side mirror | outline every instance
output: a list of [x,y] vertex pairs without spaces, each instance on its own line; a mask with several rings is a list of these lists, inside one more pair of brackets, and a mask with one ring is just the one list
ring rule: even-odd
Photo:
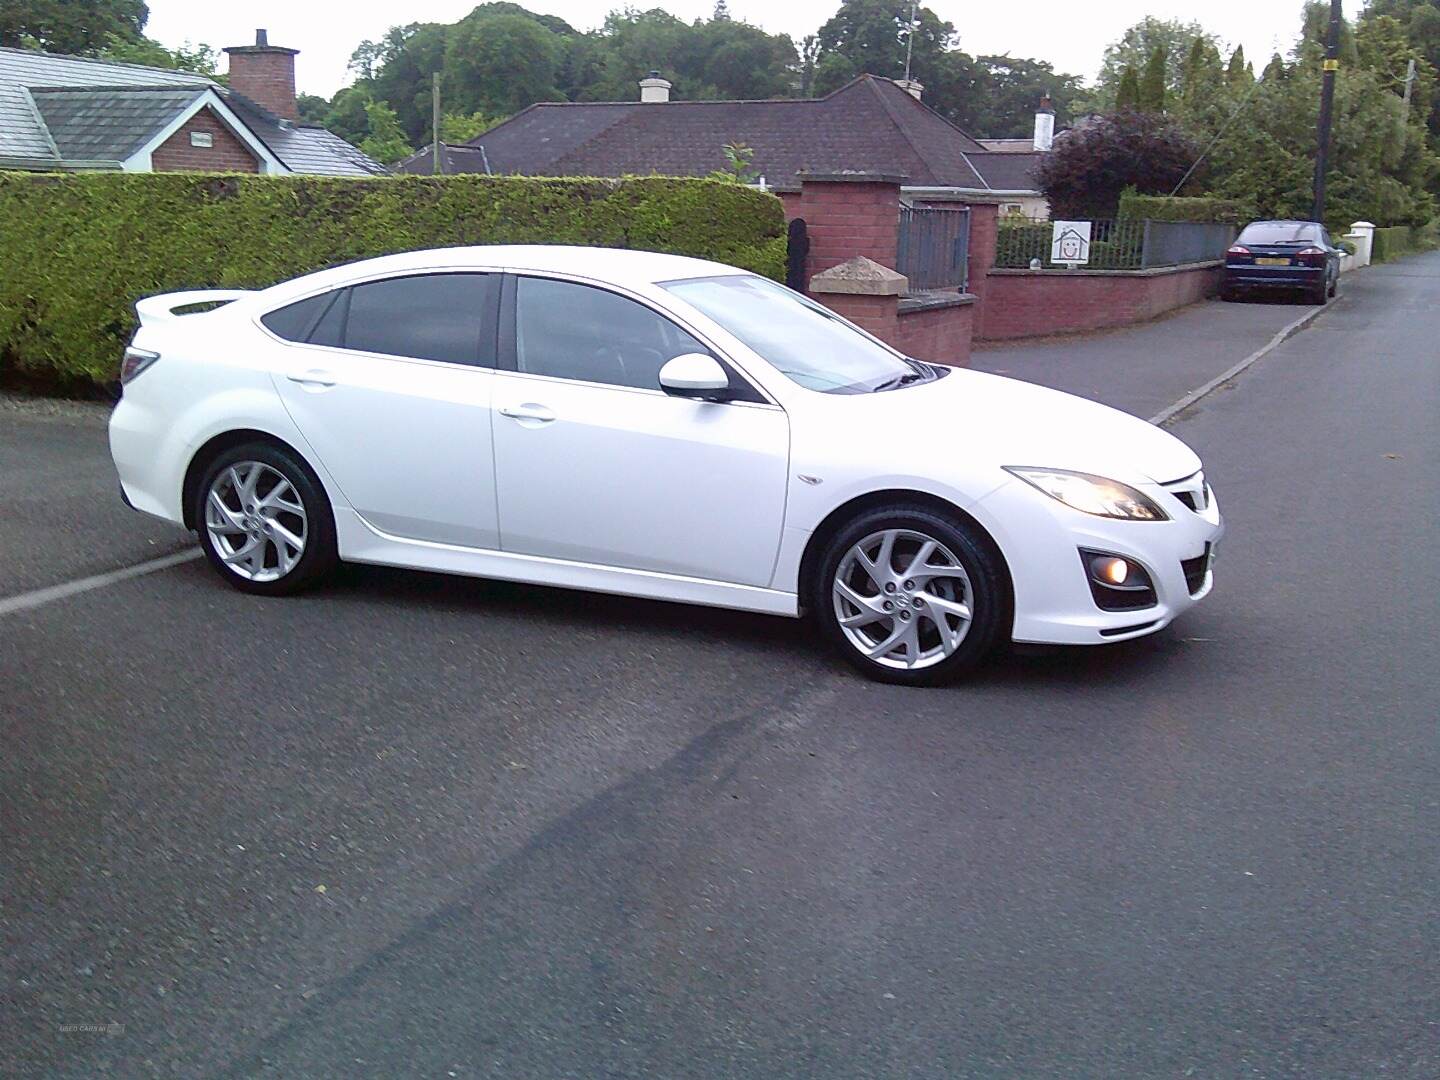
[[677,356],[664,363],[658,374],[658,380],[661,387],[667,394],[700,400],[717,401],[725,399],[730,387],[730,380],[724,368],[711,356],[699,353],[690,353]]

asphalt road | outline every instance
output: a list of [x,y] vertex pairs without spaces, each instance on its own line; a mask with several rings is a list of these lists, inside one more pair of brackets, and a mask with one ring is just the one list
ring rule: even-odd
[[[1440,677],[1439,485],[1438,254],[1347,278],[1347,300],[1173,425],[1203,456],[1229,522],[1212,598],[1167,632],[1136,644],[1015,656],[965,687],[912,691],[858,681],[785,620],[408,573],[352,568],[332,588],[283,602],[236,595],[195,562],[0,619],[3,986],[0,1072],[17,1075],[608,1077],[1433,1077],[1440,1073]],[[10,517],[14,444],[0,437],[0,521]],[[81,498],[62,527],[80,541],[98,510]],[[13,581],[15,532],[1,532],[0,569]]]

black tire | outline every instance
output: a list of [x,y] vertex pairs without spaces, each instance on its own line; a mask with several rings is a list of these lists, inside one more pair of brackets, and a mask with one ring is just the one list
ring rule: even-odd
[[[313,585],[329,574],[338,563],[338,548],[332,509],[318,478],[308,464],[291,451],[269,443],[252,442],[226,449],[206,465],[196,492],[192,518],[207,560],[220,576],[235,589],[251,594],[269,596],[291,595]],[[234,466],[249,462],[260,463],[284,478],[294,490],[304,511],[304,547],[298,560],[288,571],[267,580],[251,580],[226,562],[207,523],[207,505],[212,487],[220,476]],[[267,563],[277,547],[273,542],[264,558]]]
[[1317,289],[1312,288],[1306,290],[1305,297],[1308,303],[1315,305],[1323,305],[1327,303],[1328,295],[1328,286],[1323,284]]
[[1222,287],[1219,292],[1219,298],[1222,302],[1231,303],[1238,301],[1239,295],[1237,291],[1232,288]]
[[1328,293],[1330,298],[1335,298],[1338,294],[1338,276],[1330,282]]
[[[1011,605],[1009,581],[1002,559],[972,525],[922,505],[900,505],[873,509],[860,514],[832,537],[819,557],[805,597],[808,613],[825,639],[849,663],[870,679],[893,684],[920,686],[949,683],[970,672],[1008,641],[1011,623]],[[841,626],[833,591],[842,562],[854,546],[886,530],[901,530],[936,540],[958,562],[968,580],[970,625],[951,654],[926,666],[913,668],[888,666],[864,655]],[[929,636],[938,643],[932,621]],[[904,555],[897,551],[896,560],[902,566]],[[877,601],[886,598],[877,592]],[[925,625],[917,618],[917,628]]]

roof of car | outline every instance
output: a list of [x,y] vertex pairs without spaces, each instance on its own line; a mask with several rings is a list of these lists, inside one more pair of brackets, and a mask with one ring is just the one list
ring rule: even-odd
[[472,267],[563,273],[631,286],[643,285],[677,279],[749,273],[741,269],[716,262],[672,254],[611,248],[552,245],[493,245],[426,249],[373,258],[336,267],[321,272],[339,282],[355,278],[357,271],[380,274]]

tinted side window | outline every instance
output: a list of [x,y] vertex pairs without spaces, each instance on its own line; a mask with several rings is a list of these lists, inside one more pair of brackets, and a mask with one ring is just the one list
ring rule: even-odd
[[340,294],[331,292],[297,302],[278,309],[263,316],[260,321],[276,335],[289,341],[302,342],[309,340],[311,332]]
[[492,284],[490,275],[457,273],[408,276],[371,282],[350,288],[343,340],[343,347],[370,352],[474,365],[482,362],[481,332],[494,330],[489,302]]
[[667,360],[688,352],[710,353],[704,345],[672,322],[632,300],[598,288],[550,279],[521,277],[516,282],[515,341],[517,367],[521,372],[646,389],[659,389],[658,372]]

